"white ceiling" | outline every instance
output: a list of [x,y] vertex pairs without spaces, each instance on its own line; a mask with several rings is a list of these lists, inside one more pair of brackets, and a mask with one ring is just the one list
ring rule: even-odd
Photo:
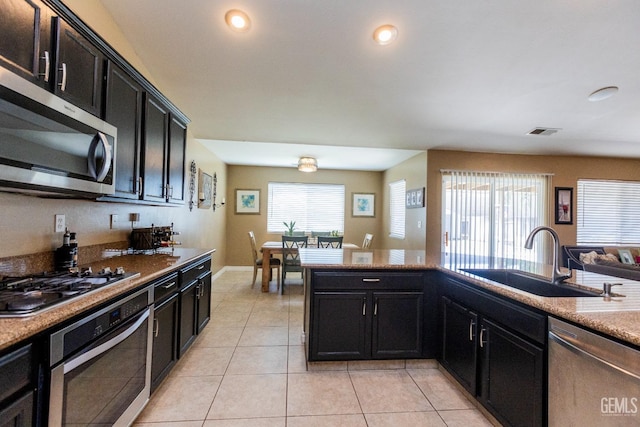
[[[189,129],[227,163],[292,166],[300,155],[317,155],[321,168],[384,169],[378,161],[394,162],[378,149],[426,150],[431,148],[538,154],[580,154],[640,158],[640,0],[446,0],[319,0],[188,0],[101,0],[151,73],[160,88],[192,121]],[[224,13],[231,8],[243,9],[253,20],[249,33],[233,33],[224,23]],[[398,40],[389,46],[377,46],[370,36],[377,26],[389,23],[399,27]],[[600,102],[589,102],[586,97],[595,90],[612,84],[621,88],[615,96]],[[536,126],[562,129],[549,137],[525,135]],[[398,162],[413,154],[401,151]],[[333,152],[340,146],[351,149]]]

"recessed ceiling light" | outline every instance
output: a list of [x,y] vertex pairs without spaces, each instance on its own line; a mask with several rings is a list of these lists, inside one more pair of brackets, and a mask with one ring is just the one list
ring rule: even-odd
[[245,12],[235,9],[228,11],[225,15],[225,20],[228,26],[233,30],[239,32],[244,32],[248,31],[251,26],[251,22],[248,16]]
[[600,101],[608,98],[612,96],[618,92],[619,88],[616,86],[608,86],[610,87],[605,87],[597,90],[592,93],[588,96],[588,100],[594,102]]
[[387,45],[393,42],[397,38],[398,32],[397,28],[392,25],[384,25],[379,27],[375,30],[373,34],[373,38],[375,42],[381,45]]

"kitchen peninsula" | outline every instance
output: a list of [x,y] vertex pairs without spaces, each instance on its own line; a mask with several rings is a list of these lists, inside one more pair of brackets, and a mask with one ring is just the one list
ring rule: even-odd
[[[305,271],[305,309],[304,326],[307,361],[313,363],[325,361],[436,358],[464,389],[502,423],[509,425],[547,425],[547,373],[548,360],[550,353],[547,336],[549,319],[558,318],[599,333],[632,349],[640,347],[640,283],[577,270],[567,282],[574,287],[595,291],[592,297],[543,297],[453,268],[427,264],[422,251],[380,250],[376,251],[301,249],[301,261]],[[512,261],[509,266],[543,278],[550,277],[551,266],[528,263],[515,267]],[[618,284],[609,296],[599,295],[605,282]]]

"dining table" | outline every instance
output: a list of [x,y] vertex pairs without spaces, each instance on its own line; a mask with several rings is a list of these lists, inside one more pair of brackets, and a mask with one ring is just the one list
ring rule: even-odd
[[[283,253],[282,241],[267,241],[262,244],[261,249],[263,261],[262,266],[268,266],[272,255]],[[262,292],[269,292],[269,284],[271,273],[270,268],[262,268],[262,275],[261,284]],[[359,249],[358,245],[350,243],[343,243],[342,248],[347,249]],[[326,248],[326,250],[337,250],[330,248]]]

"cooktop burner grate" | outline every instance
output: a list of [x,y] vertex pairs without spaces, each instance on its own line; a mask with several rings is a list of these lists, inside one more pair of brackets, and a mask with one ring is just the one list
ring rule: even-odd
[[120,267],[114,272],[106,269],[94,274],[90,269],[75,273],[44,273],[32,276],[15,278],[9,277],[0,281],[0,317],[15,317],[26,316],[42,312],[44,310],[69,301],[76,297],[80,296],[102,287],[115,284],[137,274],[126,273]]

